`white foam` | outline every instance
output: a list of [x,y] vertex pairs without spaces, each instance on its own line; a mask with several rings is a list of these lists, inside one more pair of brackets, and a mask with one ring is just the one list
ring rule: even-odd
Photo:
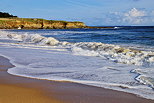
[[56,45],[69,46],[75,54],[82,55],[93,56],[97,56],[104,57],[111,60],[116,62],[128,64],[143,65],[149,65],[154,62],[154,52],[148,51],[144,51],[131,49],[123,47],[121,47],[117,45],[106,44],[94,42],[86,42],[74,43],[64,42],[60,42],[54,38],[50,37],[44,37],[38,34],[31,35],[29,34],[25,34],[21,35],[17,34],[8,34],[4,32],[3,32],[1,37],[6,37],[11,39],[25,42],[29,42],[36,43],[39,45],[49,45],[53,46]]
[[42,36],[38,34],[28,34],[26,33],[21,35],[19,34],[8,33],[3,31],[0,32],[0,37],[4,39],[5,38],[6,39],[10,39],[20,41],[22,41],[26,43],[36,43],[40,45],[51,45],[51,46],[55,45],[59,43],[59,41],[54,38],[51,37],[47,38]]
[[153,76],[154,72],[154,68],[143,68],[139,69],[136,69],[131,72],[133,72],[138,74],[138,77],[137,75],[136,80],[142,83],[151,87],[152,88],[154,88],[154,74]]
[[[12,43],[13,42],[4,43],[0,43],[0,52],[3,56],[7,56],[16,67],[9,69],[8,72],[13,75],[15,75],[27,77],[40,79],[57,80],[63,80],[76,82],[95,86],[108,88],[112,89],[117,90],[133,93],[149,99],[154,99],[154,94],[153,90],[149,87],[145,85],[139,84],[134,78],[138,75],[130,72],[132,69],[134,70],[140,67],[135,65],[130,65],[119,63],[111,62],[111,60],[119,62],[119,58],[123,61],[130,60],[130,62],[134,58],[140,56],[144,58],[143,54],[149,56],[146,62],[153,62],[153,59],[148,59],[154,56],[149,55],[150,53],[148,52],[131,50],[132,49],[123,48],[117,45],[113,45],[100,43],[91,42],[87,43],[84,42],[78,43],[60,42],[53,38],[47,38],[42,36],[38,34],[33,35],[31,34],[22,34],[22,36],[17,35],[15,39],[14,38],[14,33],[11,38],[7,36],[9,34],[5,33],[5,38],[8,38],[16,40],[17,38],[20,39],[20,42]],[[132,56],[137,54],[137,56]],[[109,60],[105,59],[108,58]],[[4,35],[3,38],[4,39]]]
[[[149,65],[149,64],[154,62],[154,52],[148,51],[143,51],[137,50],[121,47],[117,45],[106,44],[93,42],[83,42],[79,43],[75,43],[72,50],[75,54],[91,56],[98,56],[104,57],[108,59],[116,62],[128,64],[143,65]],[[91,55],[90,54],[91,52]]]

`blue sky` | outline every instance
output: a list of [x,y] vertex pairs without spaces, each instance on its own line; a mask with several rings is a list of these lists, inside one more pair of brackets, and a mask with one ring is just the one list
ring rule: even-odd
[[30,18],[40,18],[56,20],[78,21],[80,21],[84,22],[88,25],[101,25],[105,26],[112,25],[110,26],[119,25],[154,25],[154,0],[1,0],[0,5],[0,11],[7,12],[8,12],[19,17]]

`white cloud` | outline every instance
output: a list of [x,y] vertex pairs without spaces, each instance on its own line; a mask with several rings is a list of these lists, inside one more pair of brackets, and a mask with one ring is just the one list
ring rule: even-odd
[[153,25],[154,23],[154,9],[153,11],[149,11],[145,9],[131,8],[133,9],[127,10],[129,11],[115,12],[111,12],[107,14],[106,15],[104,18],[105,23],[109,25]]
[[123,20],[125,22],[127,22],[131,24],[140,24],[144,22],[145,22],[145,18],[147,15],[147,13],[145,11],[136,9],[137,8],[134,8],[129,11],[123,14],[124,15]]
[[104,25],[133,25],[131,26],[136,25],[136,26],[139,25],[137,26],[142,25],[143,27],[143,25],[147,26],[154,25],[154,10],[148,10],[144,8],[138,9],[140,8],[132,8],[132,9],[125,11],[121,11],[123,12],[118,11],[106,13],[102,13],[102,16],[95,18],[93,18],[93,21],[97,21],[92,24],[99,25],[97,24]]
[[142,11],[135,8],[131,9],[128,13],[125,13],[125,16],[134,17],[139,17],[146,16],[146,15],[145,11]]

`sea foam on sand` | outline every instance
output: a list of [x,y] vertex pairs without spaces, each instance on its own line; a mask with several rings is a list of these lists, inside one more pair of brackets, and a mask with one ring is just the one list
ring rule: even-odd
[[[75,82],[101,87],[109,88],[122,91],[133,93],[149,99],[154,99],[154,93],[152,89],[153,87],[153,77],[150,72],[152,70],[154,58],[153,52],[147,51],[134,50],[116,45],[107,44],[92,42],[83,42],[77,43],[63,42],[59,41],[54,38],[50,37],[49,38],[42,36],[38,34],[23,34],[21,35],[17,34],[13,34],[10,32],[0,31],[0,36],[1,40],[0,45],[0,55],[7,56],[16,67],[9,69],[8,73],[15,75],[23,76],[33,78],[53,80],[62,80]],[[149,70],[146,71],[146,74],[144,71],[145,67],[149,67]],[[137,72],[140,70],[142,72]],[[143,85],[143,83],[147,85]]]

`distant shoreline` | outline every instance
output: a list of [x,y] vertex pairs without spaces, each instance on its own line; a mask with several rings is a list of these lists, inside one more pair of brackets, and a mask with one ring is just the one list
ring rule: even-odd
[[142,27],[149,27],[154,28],[154,26],[87,26],[84,22],[77,21],[73,21],[69,22],[70,21],[53,20],[49,20],[37,18],[21,18],[15,17],[11,17],[9,18],[0,18],[0,29],[73,29],[77,28],[94,29],[102,29],[100,28],[109,29],[115,29],[123,27],[124,27],[128,28],[127,27],[131,28],[132,27],[132,28],[137,27],[135,28]]
[[35,18],[18,18],[13,17],[9,18],[0,18],[0,29],[69,29],[82,28],[91,29],[110,28],[114,28],[114,26],[89,26],[85,25],[85,23],[78,21],[70,21],[72,22],[68,21],[54,20],[50,20]]
[[51,20],[42,19],[36,18],[0,18],[0,29],[64,29],[79,28],[84,28],[88,27],[82,22],[76,21],[71,22],[67,21]]

